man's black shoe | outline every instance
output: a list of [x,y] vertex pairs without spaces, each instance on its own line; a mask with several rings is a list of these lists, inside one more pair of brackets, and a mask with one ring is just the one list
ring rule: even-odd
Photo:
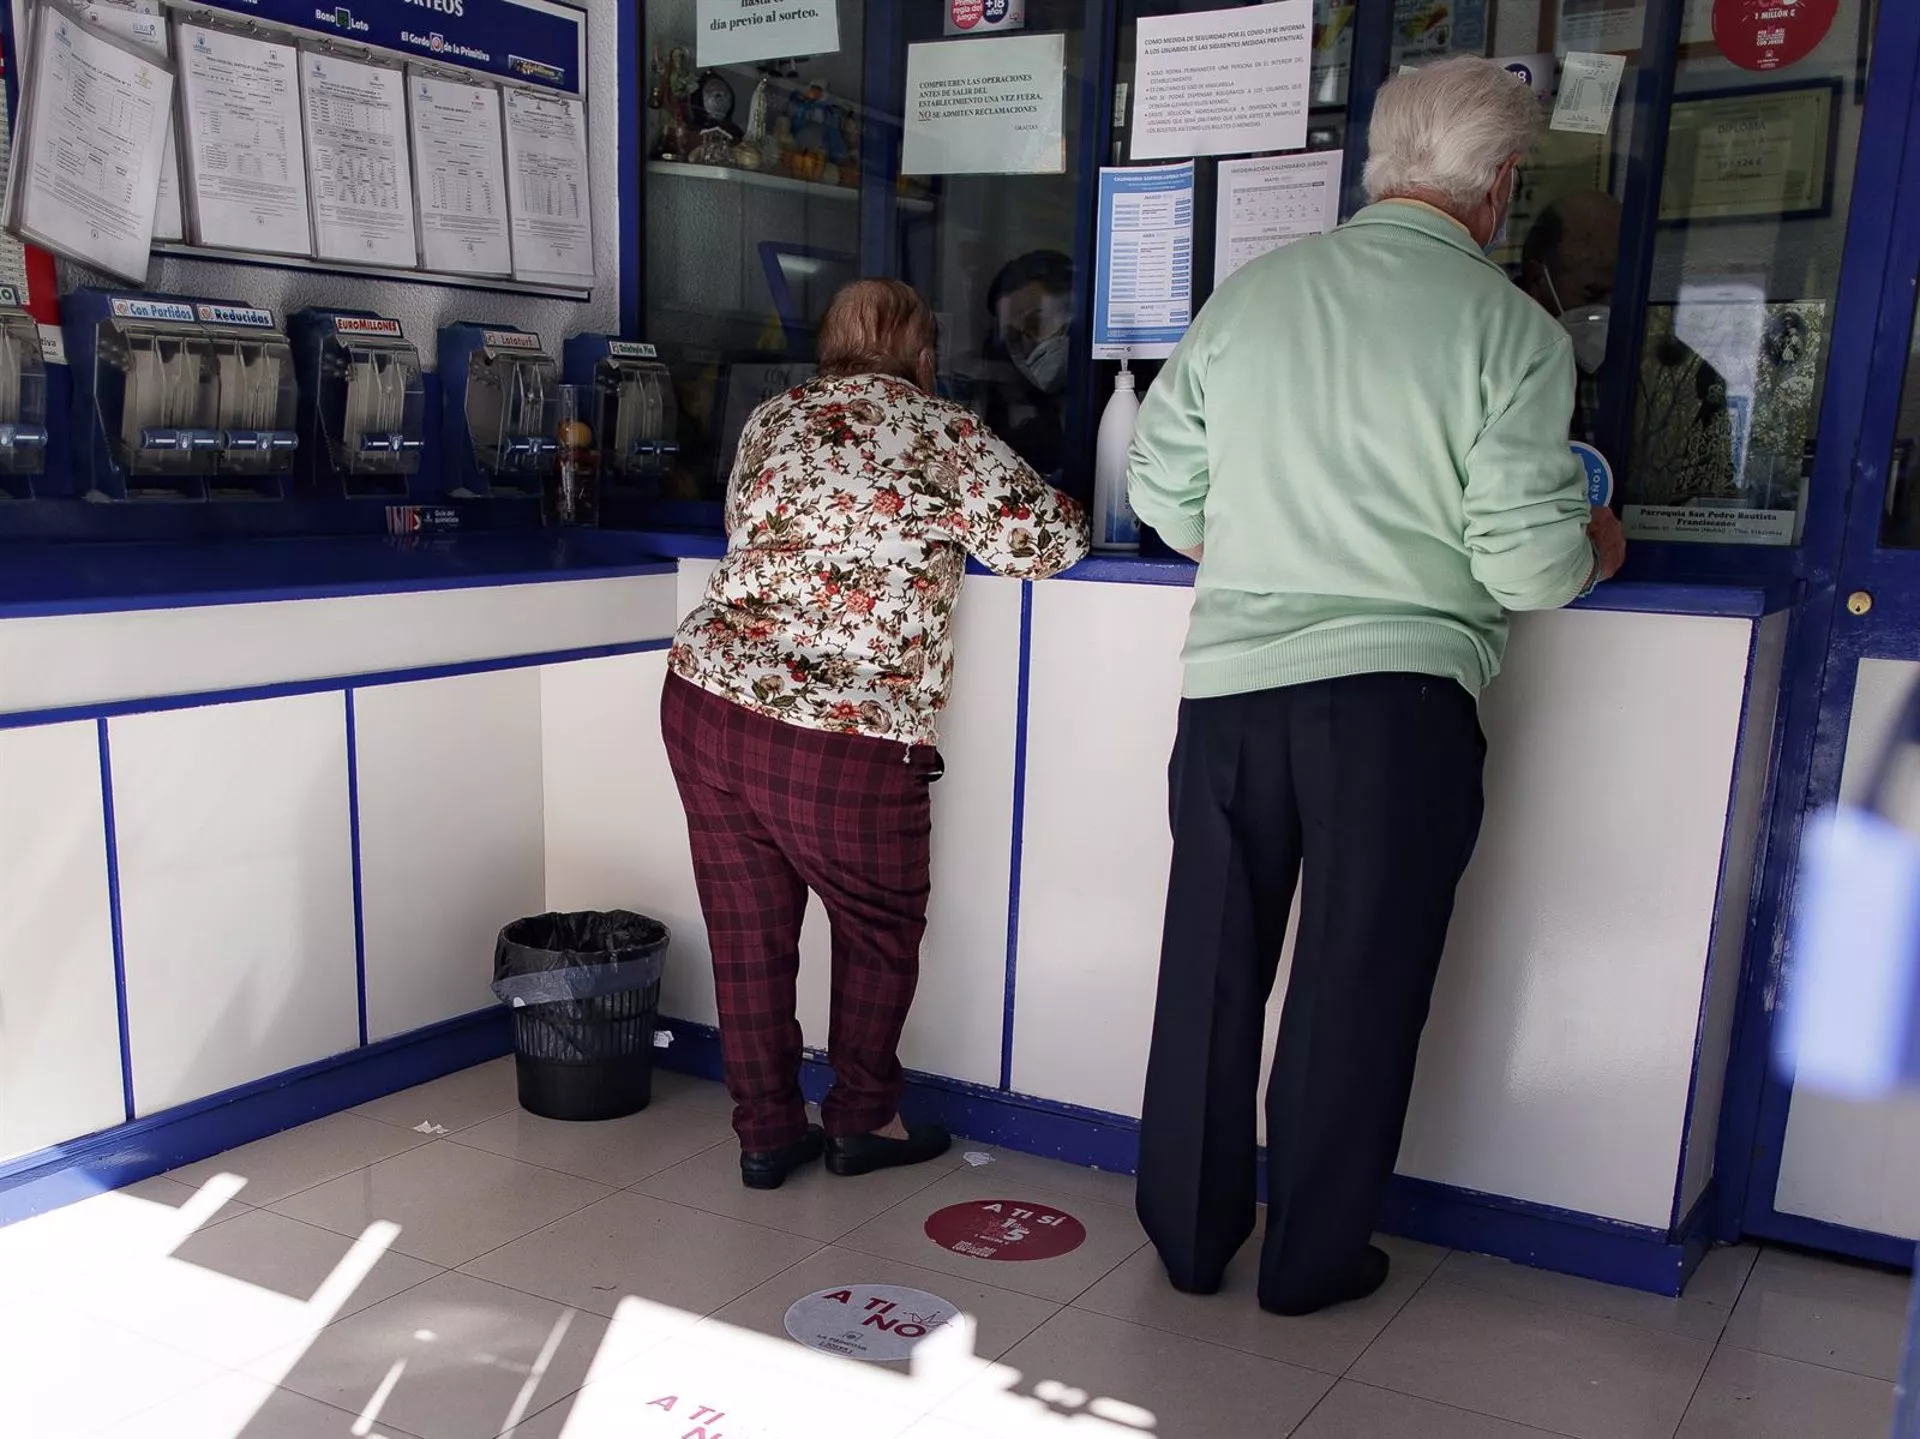
[[825,1144],[823,1129],[817,1125],[810,1125],[805,1136],[800,1140],[775,1150],[742,1152],[740,1165],[743,1184],[750,1189],[771,1190],[779,1188],[792,1173],[820,1158]]
[[834,1175],[845,1177],[859,1176],[885,1169],[922,1164],[941,1157],[951,1148],[952,1137],[948,1131],[938,1126],[908,1125],[906,1139],[893,1139],[870,1134],[846,1138],[829,1138],[826,1142],[826,1168]]

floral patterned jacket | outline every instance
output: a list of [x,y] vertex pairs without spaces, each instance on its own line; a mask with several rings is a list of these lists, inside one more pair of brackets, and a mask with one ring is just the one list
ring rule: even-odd
[[765,715],[800,726],[916,744],[934,744],[938,715],[950,693],[953,664],[951,625],[968,554],[1003,576],[1048,578],[1085,556],[1089,529],[1080,506],[1045,483],[971,412],[894,378],[866,375],[815,379],[761,405],[744,427],[726,502],[727,553],[712,576],[703,603],[681,624],[670,657],[671,670],[700,687]]

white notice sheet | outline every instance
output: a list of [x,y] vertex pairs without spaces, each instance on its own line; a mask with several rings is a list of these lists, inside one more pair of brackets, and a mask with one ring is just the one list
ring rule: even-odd
[[911,175],[960,174],[1056,174],[1065,171],[1063,131],[1065,36],[1054,33],[912,44],[908,48],[902,172]]
[[409,107],[423,265],[428,270],[448,273],[504,276],[512,273],[500,97],[496,88],[413,72],[408,76]]
[[26,117],[21,129],[25,160],[16,156],[11,220],[24,239],[137,283],[145,280],[173,80],[172,71],[146,54],[95,29],[64,8],[49,5],[37,12],[22,96]]
[[584,102],[577,98],[510,87],[504,93],[505,134],[510,186],[514,278],[530,282],[577,286],[591,285],[594,273]]
[[411,269],[418,261],[411,177],[406,138],[405,78],[402,70],[305,50],[301,55],[301,88],[317,258]]
[[[79,11],[85,19],[120,39],[129,41],[161,62],[169,62],[170,48],[167,21],[157,0],[98,0]],[[166,118],[166,135],[153,230],[154,241],[177,242],[186,239],[180,188],[180,173],[171,112]]]
[[1342,151],[1322,151],[1304,155],[1223,161],[1218,165],[1214,284],[1216,288],[1246,263],[1306,236],[1328,232],[1337,224],[1343,157]]
[[1311,79],[1313,0],[1272,0],[1268,3],[1185,15],[1139,18],[1131,155],[1134,160],[1302,149],[1305,145]]
[[293,46],[183,23],[177,29],[191,229],[195,242],[206,246],[304,256],[312,254],[309,207],[301,123],[297,52]]

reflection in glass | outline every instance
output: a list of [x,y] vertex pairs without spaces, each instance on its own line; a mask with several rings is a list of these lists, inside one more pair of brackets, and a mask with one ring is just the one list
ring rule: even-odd
[[1627,534],[1642,539],[1781,545],[1797,544],[1802,526],[1860,127],[1864,42],[1872,0],[1842,0],[1836,22],[1805,59],[1763,73],[1740,69],[1713,46],[1710,27],[1688,29],[1679,66],[1658,212],[1660,219],[1632,420],[1632,451],[1619,487]]
[[1890,458],[1880,543],[1889,547],[1920,548],[1920,448],[1920,306],[1917,306],[1903,380],[1902,399]]

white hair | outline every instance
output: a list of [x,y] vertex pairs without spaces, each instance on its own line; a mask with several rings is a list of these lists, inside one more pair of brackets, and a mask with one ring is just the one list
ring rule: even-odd
[[1395,76],[1381,89],[1371,119],[1364,181],[1369,200],[1418,192],[1434,194],[1460,210],[1471,209],[1490,191],[1501,167],[1511,156],[1527,154],[1539,136],[1544,118],[1531,86],[1493,61],[1470,56],[1452,58]]

